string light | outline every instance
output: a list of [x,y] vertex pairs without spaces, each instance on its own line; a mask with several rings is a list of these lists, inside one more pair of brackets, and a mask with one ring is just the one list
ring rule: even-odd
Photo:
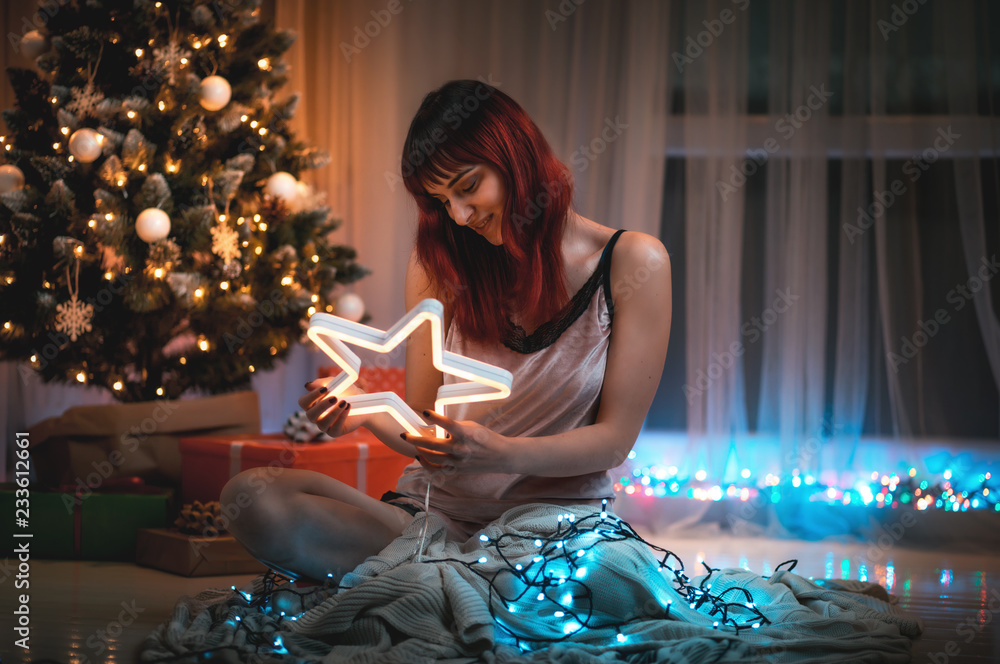
[[[1000,494],[990,481],[991,476],[988,472],[972,473],[960,480],[954,478],[954,470],[946,469],[935,479],[918,478],[916,469],[907,466],[904,473],[874,471],[850,486],[838,486],[820,481],[811,475],[802,475],[793,469],[793,475],[782,477],[767,472],[762,482],[711,484],[706,483],[707,474],[701,471],[692,477],[676,477],[676,468],[665,469],[654,464],[635,468],[628,474],[620,476],[614,484],[615,493],[663,498],[679,497],[705,501],[727,498],[764,504],[790,500],[831,504],[865,506],[875,509],[896,509],[910,504],[917,510],[937,508],[949,511],[988,510],[1000,511]],[[961,482],[961,491],[956,485]]]
[[121,391],[123,387],[123,383],[119,380],[120,381],[115,381],[112,387],[116,391]]

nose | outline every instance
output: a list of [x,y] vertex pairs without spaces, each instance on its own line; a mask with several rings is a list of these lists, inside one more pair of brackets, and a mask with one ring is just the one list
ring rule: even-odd
[[455,222],[461,226],[467,226],[473,215],[473,206],[457,203],[451,206],[451,215]]

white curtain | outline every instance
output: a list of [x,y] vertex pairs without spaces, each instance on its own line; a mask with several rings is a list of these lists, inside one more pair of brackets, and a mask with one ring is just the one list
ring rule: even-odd
[[[409,122],[424,95],[452,78],[480,78],[497,86],[523,105],[545,134],[557,155],[568,164],[577,183],[576,205],[581,214],[604,224],[658,235],[662,194],[668,57],[666,35],[669,2],[592,0],[579,6],[568,1],[496,0],[472,3],[450,0],[423,3],[371,1],[276,0],[275,25],[296,31],[299,37],[287,55],[291,81],[278,95],[300,92],[302,97],[293,125],[299,138],[330,152],[331,165],[303,176],[323,192],[342,224],[335,239],[358,250],[358,260],[373,272],[350,289],[362,296],[375,326],[389,326],[404,313],[403,277],[415,230],[415,209],[399,180],[401,148]],[[8,410],[0,410],[0,427],[9,433],[77,404],[108,400],[106,396],[69,387],[39,386],[28,391],[17,378],[17,367],[5,364],[0,380]],[[263,429],[273,432],[294,409],[304,382],[330,361],[300,346],[279,369],[256,377],[253,385],[261,395]]]
[[[727,25],[720,17],[723,10],[732,12],[733,2],[713,0],[707,3],[686,3],[684,29],[699,44],[709,42],[700,54],[697,48],[686,49],[673,61],[684,74],[686,162],[686,297],[689,311],[686,317],[687,355],[688,448],[683,463],[686,474],[708,469],[719,478],[737,459],[733,441],[747,430],[742,354],[730,347],[739,340],[745,190],[731,182],[732,174],[742,166],[742,152],[732,147],[746,145],[745,117],[747,110],[747,46],[748,22],[746,14],[738,12]],[[713,32],[704,20],[717,21]],[[718,32],[713,42],[706,36]],[[683,45],[679,43],[672,50],[679,52]]]
[[[772,0],[751,37],[766,38],[767,116],[747,113],[749,47],[739,2],[683,2],[685,32],[670,49],[675,52],[694,39],[705,50],[685,72],[683,116],[667,118],[669,124],[683,127],[683,137],[668,130],[668,151],[686,158],[686,294],[688,437],[687,470],[705,469],[712,480],[730,480],[738,467],[788,475],[794,470],[835,481],[843,472],[866,470],[860,443],[866,424],[906,443],[959,431],[971,408],[996,422],[999,410],[993,385],[1000,386],[1000,330],[990,276],[971,300],[976,316],[964,315],[952,288],[960,278],[971,285],[997,251],[995,228],[988,228],[984,207],[983,158],[995,161],[997,124],[976,82],[993,75],[987,44],[987,4],[964,0],[911,4],[909,13],[890,0],[849,0],[843,3]],[[744,198],[754,186],[765,188],[762,223]],[[736,16],[717,34],[705,35],[727,8]],[[747,354],[728,365],[723,359],[736,342]],[[884,458],[920,462],[903,447]],[[881,426],[881,393],[888,394],[888,426]],[[748,370],[747,356],[759,354],[760,372]],[[839,189],[828,192],[832,169],[839,173]],[[997,198],[996,182],[988,182],[986,198]],[[980,372],[983,355],[988,362],[985,390]],[[947,316],[948,323],[926,326],[935,316]],[[957,404],[954,393],[976,399]]]

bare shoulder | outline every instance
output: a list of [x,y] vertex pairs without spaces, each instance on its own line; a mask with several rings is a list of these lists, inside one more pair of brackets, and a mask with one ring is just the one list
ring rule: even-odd
[[405,276],[405,304],[408,310],[425,298],[436,297],[438,293],[433,280],[419,259],[415,246],[410,255]]
[[428,272],[420,261],[414,246],[409,259],[405,277],[404,294],[405,306],[408,311],[424,299],[431,298],[437,299],[444,304],[445,312],[445,323],[450,322],[454,297],[449,297],[446,291],[440,287],[436,279]]
[[[664,271],[669,275],[670,262],[667,250],[659,239],[646,233],[634,231],[626,231],[619,238],[614,248],[611,266],[612,278],[624,278],[627,274],[637,273],[635,277],[648,271]],[[643,280],[649,280],[647,275]]]

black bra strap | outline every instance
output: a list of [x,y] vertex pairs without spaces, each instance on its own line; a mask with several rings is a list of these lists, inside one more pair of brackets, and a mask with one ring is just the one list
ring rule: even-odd
[[600,268],[603,272],[603,290],[610,319],[613,321],[614,315],[614,305],[612,296],[611,279],[611,256],[613,248],[619,237],[626,229],[618,229],[607,243],[600,260]]

